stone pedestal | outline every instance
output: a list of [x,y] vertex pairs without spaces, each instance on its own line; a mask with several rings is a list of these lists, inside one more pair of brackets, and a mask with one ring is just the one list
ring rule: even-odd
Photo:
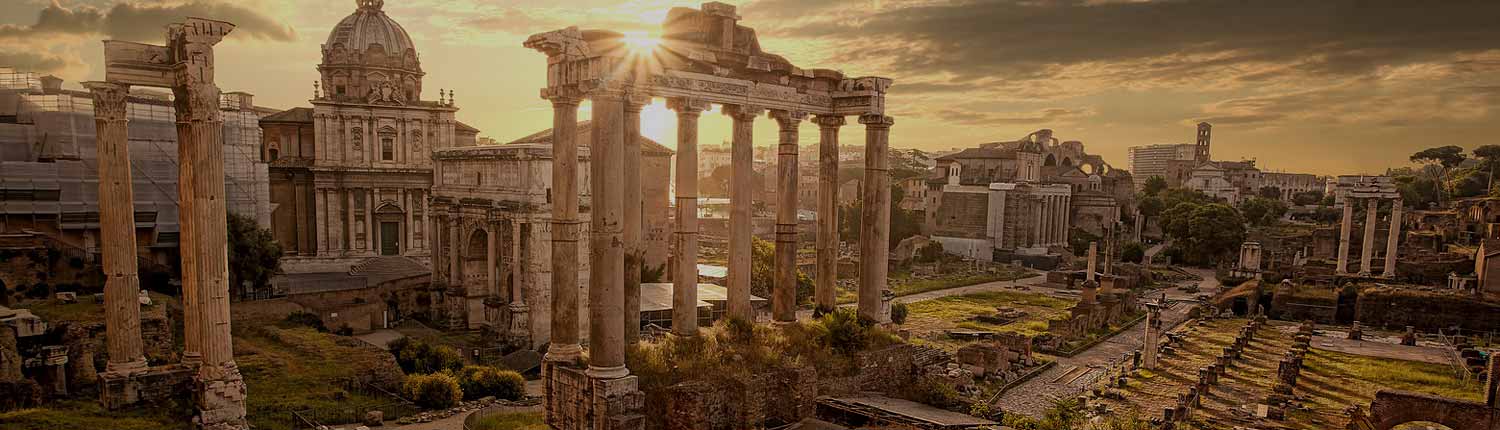
[[584,369],[561,363],[545,363],[543,368],[546,420],[552,430],[642,430],[645,420],[641,413],[644,407],[644,394],[638,389],[638,379],[634,376],[605,379],[590,377]]

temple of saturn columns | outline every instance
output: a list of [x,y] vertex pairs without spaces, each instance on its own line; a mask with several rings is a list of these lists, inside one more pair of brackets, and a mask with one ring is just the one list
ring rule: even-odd
[[[1392,178],[1385,176],[1339,176],[1335,195],[1343,202],[1336,273],[1341,276],[1348,276],[1392,278],[1396,277],[1396,267],[1403,212],[1403,201]],[[1366,207],[1360,266],[1356,274],[1350,273],[1349,258],[1355,206],[1362,202]],[[1390,222],[1386,244],[1383,270],[1377,273],[1373,266],[1377,240],[1378,213],[1381,201],[1391,200]]]
[[[231,342],[222,120],[219,108],[220,92],[214,81],[214,46],[235,28],[234,24],[195,18],[168,27],[166,46],[105,40],[106,81],[85,83],[94,96],[99,153],[100,216],[106,277],[105,304],[108,362],[102,377],[101,403],[111,409],[174,394],[180,387],[189,386],[194,394],[196,428],[220,430],[248,428],[245,418],[245,386],[233,357]],[[148,367],[144,359],[141,331],[131,177],[129,165],[127,101],[130,86],[169,88],[174,94],[180,156],[179,191],[185,342],[183,363]]]
[[[640,429],[643,397],[625,364],[625,345],[635,337],[627,328],[639,320],[637,303],[626,298],[639,292],[624,256],[640,253],[640,191],[638,146],[627,140],[639,126],[641,107],[659,96],[678,114],[677,209],[672,331],[679,336],[697,336],[697,119],[715,103],[733,120],[728,311],[731,318],[754,319],[750,304],[752,136],[754,121],[765,114],[779,124],[776,263],[771,318],[778,322],[795,322],[796,170],[800,124],[808,118],[819,126],[820,164],[817,306],[825,310],[834,308],[834,263],[837,257],[836,174],[839,132],[847,116],[856,116],[866,131],[865,183],[858,314],[881,324],[889,321],[890,294],[886,280],[890,188],[886,156],[892,119],[885,115],[885,93],[892,80],[878,77],[850,78],[835,70],[798,68],[781,57],[761,51],[754,30],[740,25],[735,6],[711,1],[700,9],[674,8],[668,13],[660,45],[648,51],[632,50],[620,33],[572,27],[531,36],[524,45],[548,55],[548,84],[540,93],[554,108],[552,238],[552,337],[543,366],[548,424],[555,429]],[[591,101],[594,130],[590,144],[589,259],[587,365],[583,365],[579,320],[578,243],[583,220],[578,220],[577,111],[584,99]]]

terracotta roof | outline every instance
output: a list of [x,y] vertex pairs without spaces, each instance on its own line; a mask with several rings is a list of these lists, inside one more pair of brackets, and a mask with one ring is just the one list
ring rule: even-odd
[[269,115],[262,118],[260,122],[277,122],[300,123],[313,123],[313,109],[304,107],[290,109]]
[[[510,144],[550,144],[552,140],[553,129],[549,128],[507,143]],[[645,136],[639,136],[643,154],[672,155],[674,151]],[[577,138],[580,146],[586,146],[591,139],[592,131],[592,121],[588,120],[577,123]]]

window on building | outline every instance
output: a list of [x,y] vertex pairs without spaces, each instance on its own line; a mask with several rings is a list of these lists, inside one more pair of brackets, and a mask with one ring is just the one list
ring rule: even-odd
[[382,160],[387,161],[394,161],[394,138],[386,137],[382,139]]
[[335,88],[335,94],[340,96],[345,95],[346,91],[346,87],[343,85],[337,85]]

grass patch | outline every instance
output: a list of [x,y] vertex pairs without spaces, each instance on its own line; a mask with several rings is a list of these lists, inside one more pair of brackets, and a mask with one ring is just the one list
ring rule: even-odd
[[[137,408],[120,411],[107,411],[94,399],[74,399],[50,404],[43,407],[0,412],[0,427],[9,430],[57,430],[80,429],[142,430],[191,430],[191,408],[187,406]],[[175,416],[171,412],[182,413]]]
[[[1033,274],[1030,270],[1016,266],[1005,265],[995,267],[996,272],[966,270],[946,274],[940,277],[930,278],[917,276],[905,271],[891,273],[888,282],[894,294],[898,297],[992,282],[1011,281],[1028,277]],[[840,303],[853,303],[857,298],[857,287],[852,284],[839,289],[837,300]]]
[[1303,375],[1315,374],[1314,378],[1323,379],[1334,389],[1327,392],[1335,396],[1319,396],[1318,403],[1329,408],[1340,408],[1352,402],[1368,403],[1380,389],[1391,389],[1433,394],[1446,397],[1482,402],[1484,399],[1479,386],[1466,386],[1452,374],[1452,369],[1446,365],[1354,355],[1312,348],[1307,356],[1307,368]]
[[545,422],[545,417],[540,413],[505,413],[490,416],[477,420],[472,428],[475,430],[545,430],[548,428]]
[[345,389],[354,380],[400,381],[404,376],[389,354],[373,347],[341,341],[339,337],[304,327],[284,329],[271,326],[236,329],[235,345],[236,359],[247,386],[247,407],[250,424],[259,429],[290,429],[292,411],[319,410],[323,424],[348,424],[333,421],[362,418],[366,409],[391,403],[392,399],[364,395]]
[[[91,294],[80,294],[76,303],[67,303],[51,298],[41,301],[30,302],[17,307],[29,309],[34,314],[48,321],[74,321],[81,322],[104,321],[104,308],[103,303],[95,303]],[[171,297],[153,292],[147,292],[152,299],[153,307],[166,306],[174,301]],[[141,312],[145,312],[150,308],[143,307]]]
[[[1020,333],[1026,335],[1036,335],[1046,331],[1048,321],[1066,315],[1066,310],[1075,304],[1071,301],[1038,294],[1003,291],[995,291],[948,297],[917,302],[909,305],[910,313],[909,319],[919,326],[934,326],[931,328],[959,328],[977,330]],[[1000,306],[1014,307],[1026,311],[1027,316],[1008,324],[1000,325],[977,322],[972,320],[975,316],[991,314]]]

